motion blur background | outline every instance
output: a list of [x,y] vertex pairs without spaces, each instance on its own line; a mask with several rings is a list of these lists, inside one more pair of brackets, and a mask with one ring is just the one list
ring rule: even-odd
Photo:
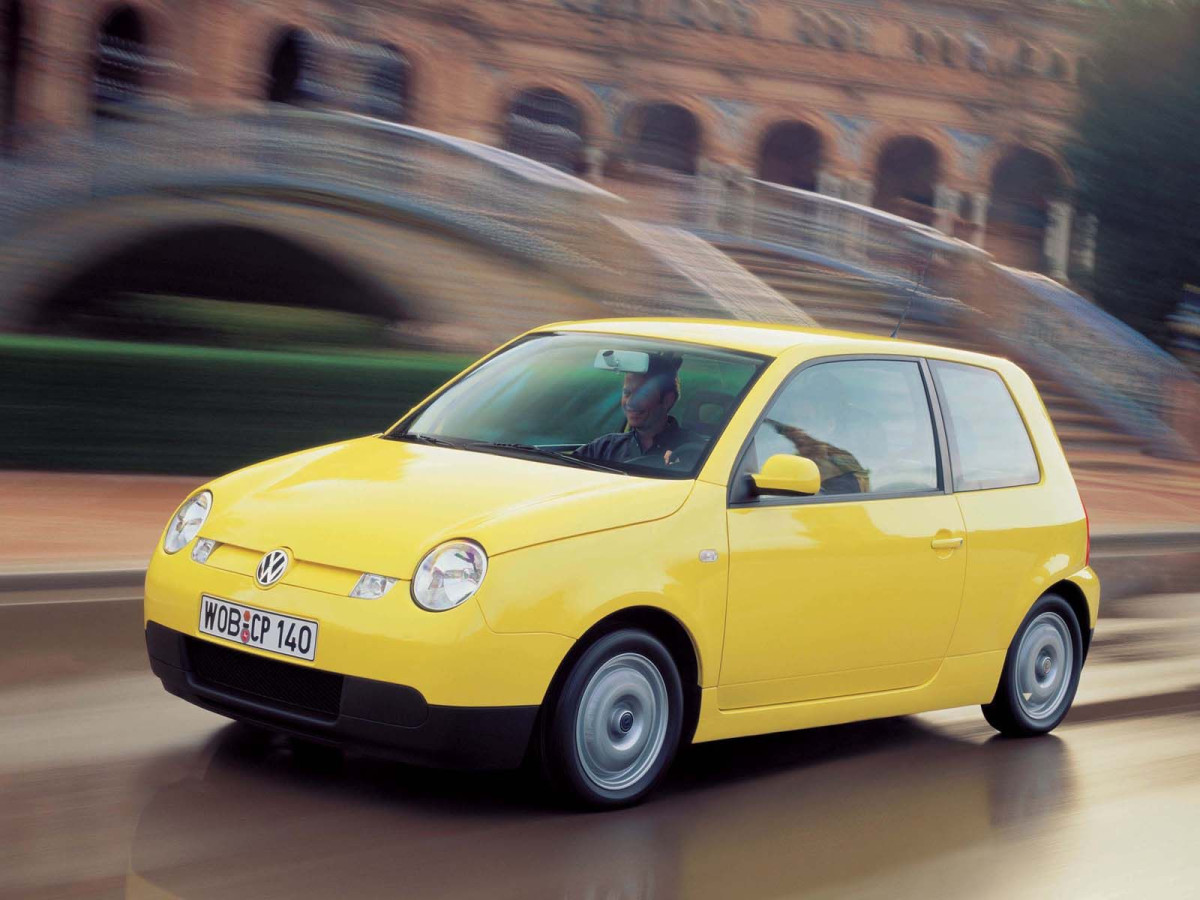
[[[44,811],[74,806],[93,776],[109,791],[86,802],[96,823],[125,821],[165,777],[208,767],[192,749],[220,723],[182,709],[171,756],[149,756],[160,699],[139,655],[135,590],[151,546],[174,507],[205,477],[293,449],[380,430],[482,352],[529,327],[557,320],[612,315],[701,315],[889,333],[907,309],[901,335],[1017,359],[1037,380],[1090,509],[1109,616],[1095,644],[1105,692],[1080,722],[1197,711],[1190,602],[1137,604],[1150,593],[1194,591],[1200,567],[1200,6],[1189,0],[192,0],[0,0],[0,630],[6,633],[0,668],[0,792],[17,840],[0,842],[0,893],[104,892],[122,885],[129,832],[102,825],[85,853],[72,857],[81,824]],[[967,763],[954,741],[983,739],[961,723],[957,732],[868,727],[776,741],[772,756],[818,766],[842,736],[854,747],[881,740],[925,788],[896,796],[930,819],[983,812],[984,832],[1056,820],[1063,784],[1077,800],[1148,758],[1149,747],[1072,762],[1062,746],[1025,762],[1012,748]],[[722,782],[744,827],[759,833],[793,813],[775,804],[773,763],[736,786],[736,751],[705,752],[695,782]],[[1050,760],[1051,777],[1027,806],[1000,803],[1020,772]],[[242,767],[263,754],[215,737],[226,779],[244,788]],[[392,777],[362,771],[323,787],[354,803]],[[99,696],[130,715],[87,733],[74,715]],[[37,613],[47,599],[106,597],[112,613]],[[941,805],[922,799],[943,766],[974,787]],[[41,800],[15,787],[17,775],[70,769]],[[904,854],[855,818],[863,846],[895,864]],[[1166,754],[1196,800],[1195,725],[1190,754]],[[114,735],[95,760],[78,750],[108,728],[139,738],[133,751]],[[190,788],[157,803],[183,828]],[[690,858],[696,834],[676,821],[673,855]],[[610,825],[605,839],[618,866],[632,835]],[[845,865],[867,866],[883,891],[889,870],[864,851]],[[654,896],[658,875],[632,883],[635,896]],[[459,796],[438,813],[453,820],[469,802]],[[832,794],[816,805],[823,817],[839,814]],[[798,887],[776,872],[775,894]]]
[[1190,367],[1200,331],[1200,199],[1196,5],[1063,1],[811,3],[786,0],[529,0],[522,2],[106,2],[2,0],[0,358],[5,387],[0,465],[46,469],[212,474],[286,450],[382,428],[471,358],[527,327],[565,318],[629,314],[684,314],[786,321],[887,334],[910,303],[904,335],[1011,355],[1035,372],[1078,471],[1175,473],[1198,452],[1200,392]]

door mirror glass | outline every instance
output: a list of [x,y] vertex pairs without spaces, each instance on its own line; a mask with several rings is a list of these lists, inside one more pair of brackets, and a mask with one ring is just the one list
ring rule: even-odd
[[767,459],[759,473],[751,474],[750,478],[759,494],[774,494],[808,496],[817,494],[821,488],[821,475],[816,463],[809,458],[787,454],[776,454]]

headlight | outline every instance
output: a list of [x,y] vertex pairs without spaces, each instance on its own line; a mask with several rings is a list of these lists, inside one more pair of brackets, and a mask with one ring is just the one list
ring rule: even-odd
[[487,557],[482,547],[472,541],[451,541],[437,547],[426,556],[419,565],[413,578],[411,592],[416,605],[430,611],[445,611],[462,604],[478,590],[486,573]]
[[200,531],[206,520],[212,505],[212,494],[208,491],[203,491],[190,499],[181,506],[168,527],[164,540],[163,549],[169,554],[173,554],[187,545]]

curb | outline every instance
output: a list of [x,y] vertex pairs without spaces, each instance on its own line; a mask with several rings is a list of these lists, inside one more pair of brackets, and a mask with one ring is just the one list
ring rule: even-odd
[[140,593],[147,573],[144,567],[136,568],[69,571],[26,571],[0,572],[0,594],[27,591],[80,590],[112,588],[136,588]]
[[1099,576],[1101,587],[1101,609],[1115,601],[1163,593],[1190,593],[1200,590],[1200,530],[1173,530],[1103,533],[1092,537],[1092,566]]
[[1196,551],[1200,551],[1200,530],[1181,529],[1180,530],[1111,532],[1092,535],[1091,544],[1093,555],[1104,556],[1119,556]]

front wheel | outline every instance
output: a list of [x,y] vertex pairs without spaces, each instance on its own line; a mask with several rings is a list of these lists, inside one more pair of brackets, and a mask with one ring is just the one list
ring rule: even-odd
[[646,796],[665,773],[677,750],[682,732],[683,692],[678,668],[663,643],[640,629],[622,629],[601,637],[576,660],[556,695],[549,698],[542,722],[542,765],[548,779],[563,795],[592,808],[612,808],[634,804]]
[[1029,612],[1010,645],[997,693],[991,702],[981,707],[985,718],[997,731],[1009,736],[1030,736],[1048,733],[1061,722],[1069,710],[1077,689],[1083,660],[1081,628],[1074,613],[1067,602],[1055,594],[1047,594],[1040,599]]

